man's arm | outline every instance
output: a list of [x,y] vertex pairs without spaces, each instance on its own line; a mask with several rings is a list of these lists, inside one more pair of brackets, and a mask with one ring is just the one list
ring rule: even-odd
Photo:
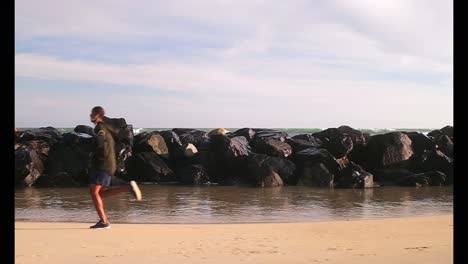
[[100,129],[99,128],[97,135],[97,142],[96,155],[99,157],[104,157],[105,149],[106,133],[104,130]]

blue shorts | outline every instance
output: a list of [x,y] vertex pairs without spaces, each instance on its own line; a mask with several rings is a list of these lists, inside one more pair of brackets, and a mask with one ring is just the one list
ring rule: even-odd
[[108,175],[105,171],[99,170],[92,170],[90,174],[90,180],[89,178],[90,184],[101,185],[107,187],[109,187],[111,184],[112,177]]

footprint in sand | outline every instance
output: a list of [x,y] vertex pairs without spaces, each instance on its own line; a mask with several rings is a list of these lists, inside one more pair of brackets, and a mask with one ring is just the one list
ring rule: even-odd
[[422,246],[418,247],[408,247],[403,249],[412,250],[417,250],[422,251],[422,250],[430,248],[430,247],[425,246]]

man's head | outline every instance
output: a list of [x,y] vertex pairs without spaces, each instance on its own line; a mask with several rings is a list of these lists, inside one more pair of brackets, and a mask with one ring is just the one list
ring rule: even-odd
[[104,109],[100,106],[95,106],[91,111],[90,118],[91,122],[96,124],[98,122],[102,121],[103,116],[104,118],[105,113]]

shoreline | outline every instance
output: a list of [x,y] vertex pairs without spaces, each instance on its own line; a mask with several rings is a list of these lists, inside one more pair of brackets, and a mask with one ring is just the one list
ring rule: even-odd
[[[331,220],[327,219],[314,221],[276,221],[267,221],[263,222],[259,221],[255,222],[213,222],[209,223],[201,222],[192,222],[188,223],[182,222],[170,222],[172,223],[164,222],[132,222],[112,221],[112,224],[127,225],[237,225],[260,224],[296,224],[319,223],[351,222],[362,221],[375,221],[389,219],[416,218],[436,217],[449,216],[453,216],[453,213],[447,213],[443,214],[422,215],[408,216],[402,216],[380,217],[360,219],[356,218],[352,218],[344,220],[342,219]],[[91,224],[91,222],[85,221],[57,221],[39,220],[35,220],[15,219],[15,223],[51,223],[49,224],[57,223],[64,224],[68,223],[75,224]]]
[[453,214],[447,215],[340,221],[316,222],[272,223],[194,224],[124,224],[113,223],[110,230],[91,230],[87,227],[93,223],[35,222],[15,221],[15,263],[97,263],[128,263],[135,261],[142,263],[217,263],[221,261],[227,264],[243,262],[248,263],[370,263],[453,263]]

